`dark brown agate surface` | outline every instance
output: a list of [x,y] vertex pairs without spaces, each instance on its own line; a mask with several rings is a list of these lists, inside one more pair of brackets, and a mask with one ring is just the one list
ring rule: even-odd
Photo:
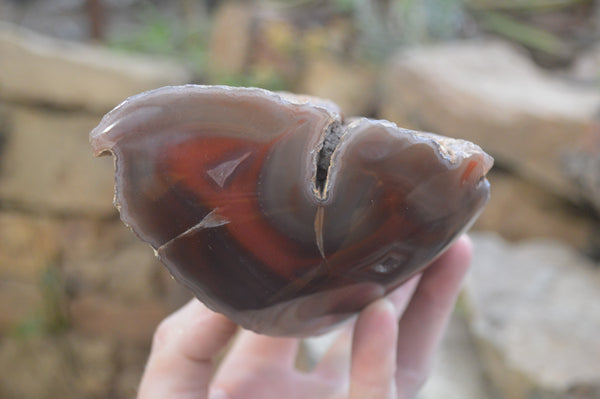
[[305,336],[322,333],[406,281],[410,277],[424,268],[470,226],[489,198],[489,185],[485,177],[494,160],[470,142],[402,129],[390,122],[365,119],[343,120],[336,105],[325,100],[248,88],[190,85],[162,88],[131,97],[105,116],[89,137],[96,155],[111,152],[116,158],[116,184],[115,203],[123,220],[142,239],[150,244],[175,278],[215,311],[221,312],[244,327],[264,334]]

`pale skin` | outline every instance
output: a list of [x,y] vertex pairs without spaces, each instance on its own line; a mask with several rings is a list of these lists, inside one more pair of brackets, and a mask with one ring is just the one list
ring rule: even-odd
[[[336,341],[311,372],[298,371],[294,365],[300,340],[292,338],[276,338],[259,335],[245,330],[238,331],[238,327],[222,315],[212,312],[195,299],[164,320],[156,330],[150,356],[139,388],[138,399],[307,399],[410,399],[414,397],[428,376],[432,360],[442,337],[456,300],[462,280],[468,269],[471,255],[471,245],[467,237],[462,237],[450,249],[423,272],[386,297],[375,302],[362,311],[355,321],[344,326]],[[217,369],[214,359],[233,338],[232,345]]]

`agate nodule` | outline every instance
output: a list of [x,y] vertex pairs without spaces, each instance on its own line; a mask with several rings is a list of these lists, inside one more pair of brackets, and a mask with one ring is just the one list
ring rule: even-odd
[[470,142],[402,129],[387,121],[360,119],[344,121],[336,105],[326,100],[250,88],[190,85],[162,88],[131,97],[106,115],[90,136],[95,155],[111,152],[116,158],[116,184],[115,203],[123,220],[142,240],[148,242],[173,275],[207,305],[248,329],[271,335],[309,335],[321,333],[393,289],[424,268],[470,226],[489,198],[489,185],[484,176],[494,160]]

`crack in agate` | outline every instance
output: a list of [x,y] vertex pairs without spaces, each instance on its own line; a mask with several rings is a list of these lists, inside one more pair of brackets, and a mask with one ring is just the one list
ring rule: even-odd
[[247,152],[238,158],[228,161],[226,161],[211,169],[206,172],[221,188],[223,188],[227,180],[246,158],[252,153]]
[[320,198],[324,198],[327,185],[327,181],[331,165],[331,158],[337,147],[347,130],[345,128],[339,121],[334,121],[328,127],[317,158],[315,177],[315,193],[318,193]]
[[323,206],[319,206],[316,213],[314,225],[315,233],[315,238],[316,244],[323,259],[326,259],[324,251],[323,242],[323,223],[325,210]]
[[219,227],[231,222],[221,215],[218,214],[218,207],[209,213],[199,222],[185,231],[179,234],[160,246],[157,250],[159,252],[165,247],[169,245],[179,239],[187,237],[200,230]]

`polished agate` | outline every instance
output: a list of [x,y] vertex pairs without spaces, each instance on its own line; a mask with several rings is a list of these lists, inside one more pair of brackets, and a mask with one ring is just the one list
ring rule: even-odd
[[371,302],[389,292],[426,267],[471,225],[489,199],[489,185],[484,175],[492,167],[492,158],[473,143],[399,128],[391,122],[361,118],[344,120],[338,106],[326,100],[252,88],[189,85],[161,88],[129,98],[105,116],[89,137],[96,155],[112,153],[116,160],[116,188],[114,201],[122,219],[142,240],[150,244],[174,277],[212,309],[222,313],[241,326],[264,334],[304,336],[319,334],[360,311]]

